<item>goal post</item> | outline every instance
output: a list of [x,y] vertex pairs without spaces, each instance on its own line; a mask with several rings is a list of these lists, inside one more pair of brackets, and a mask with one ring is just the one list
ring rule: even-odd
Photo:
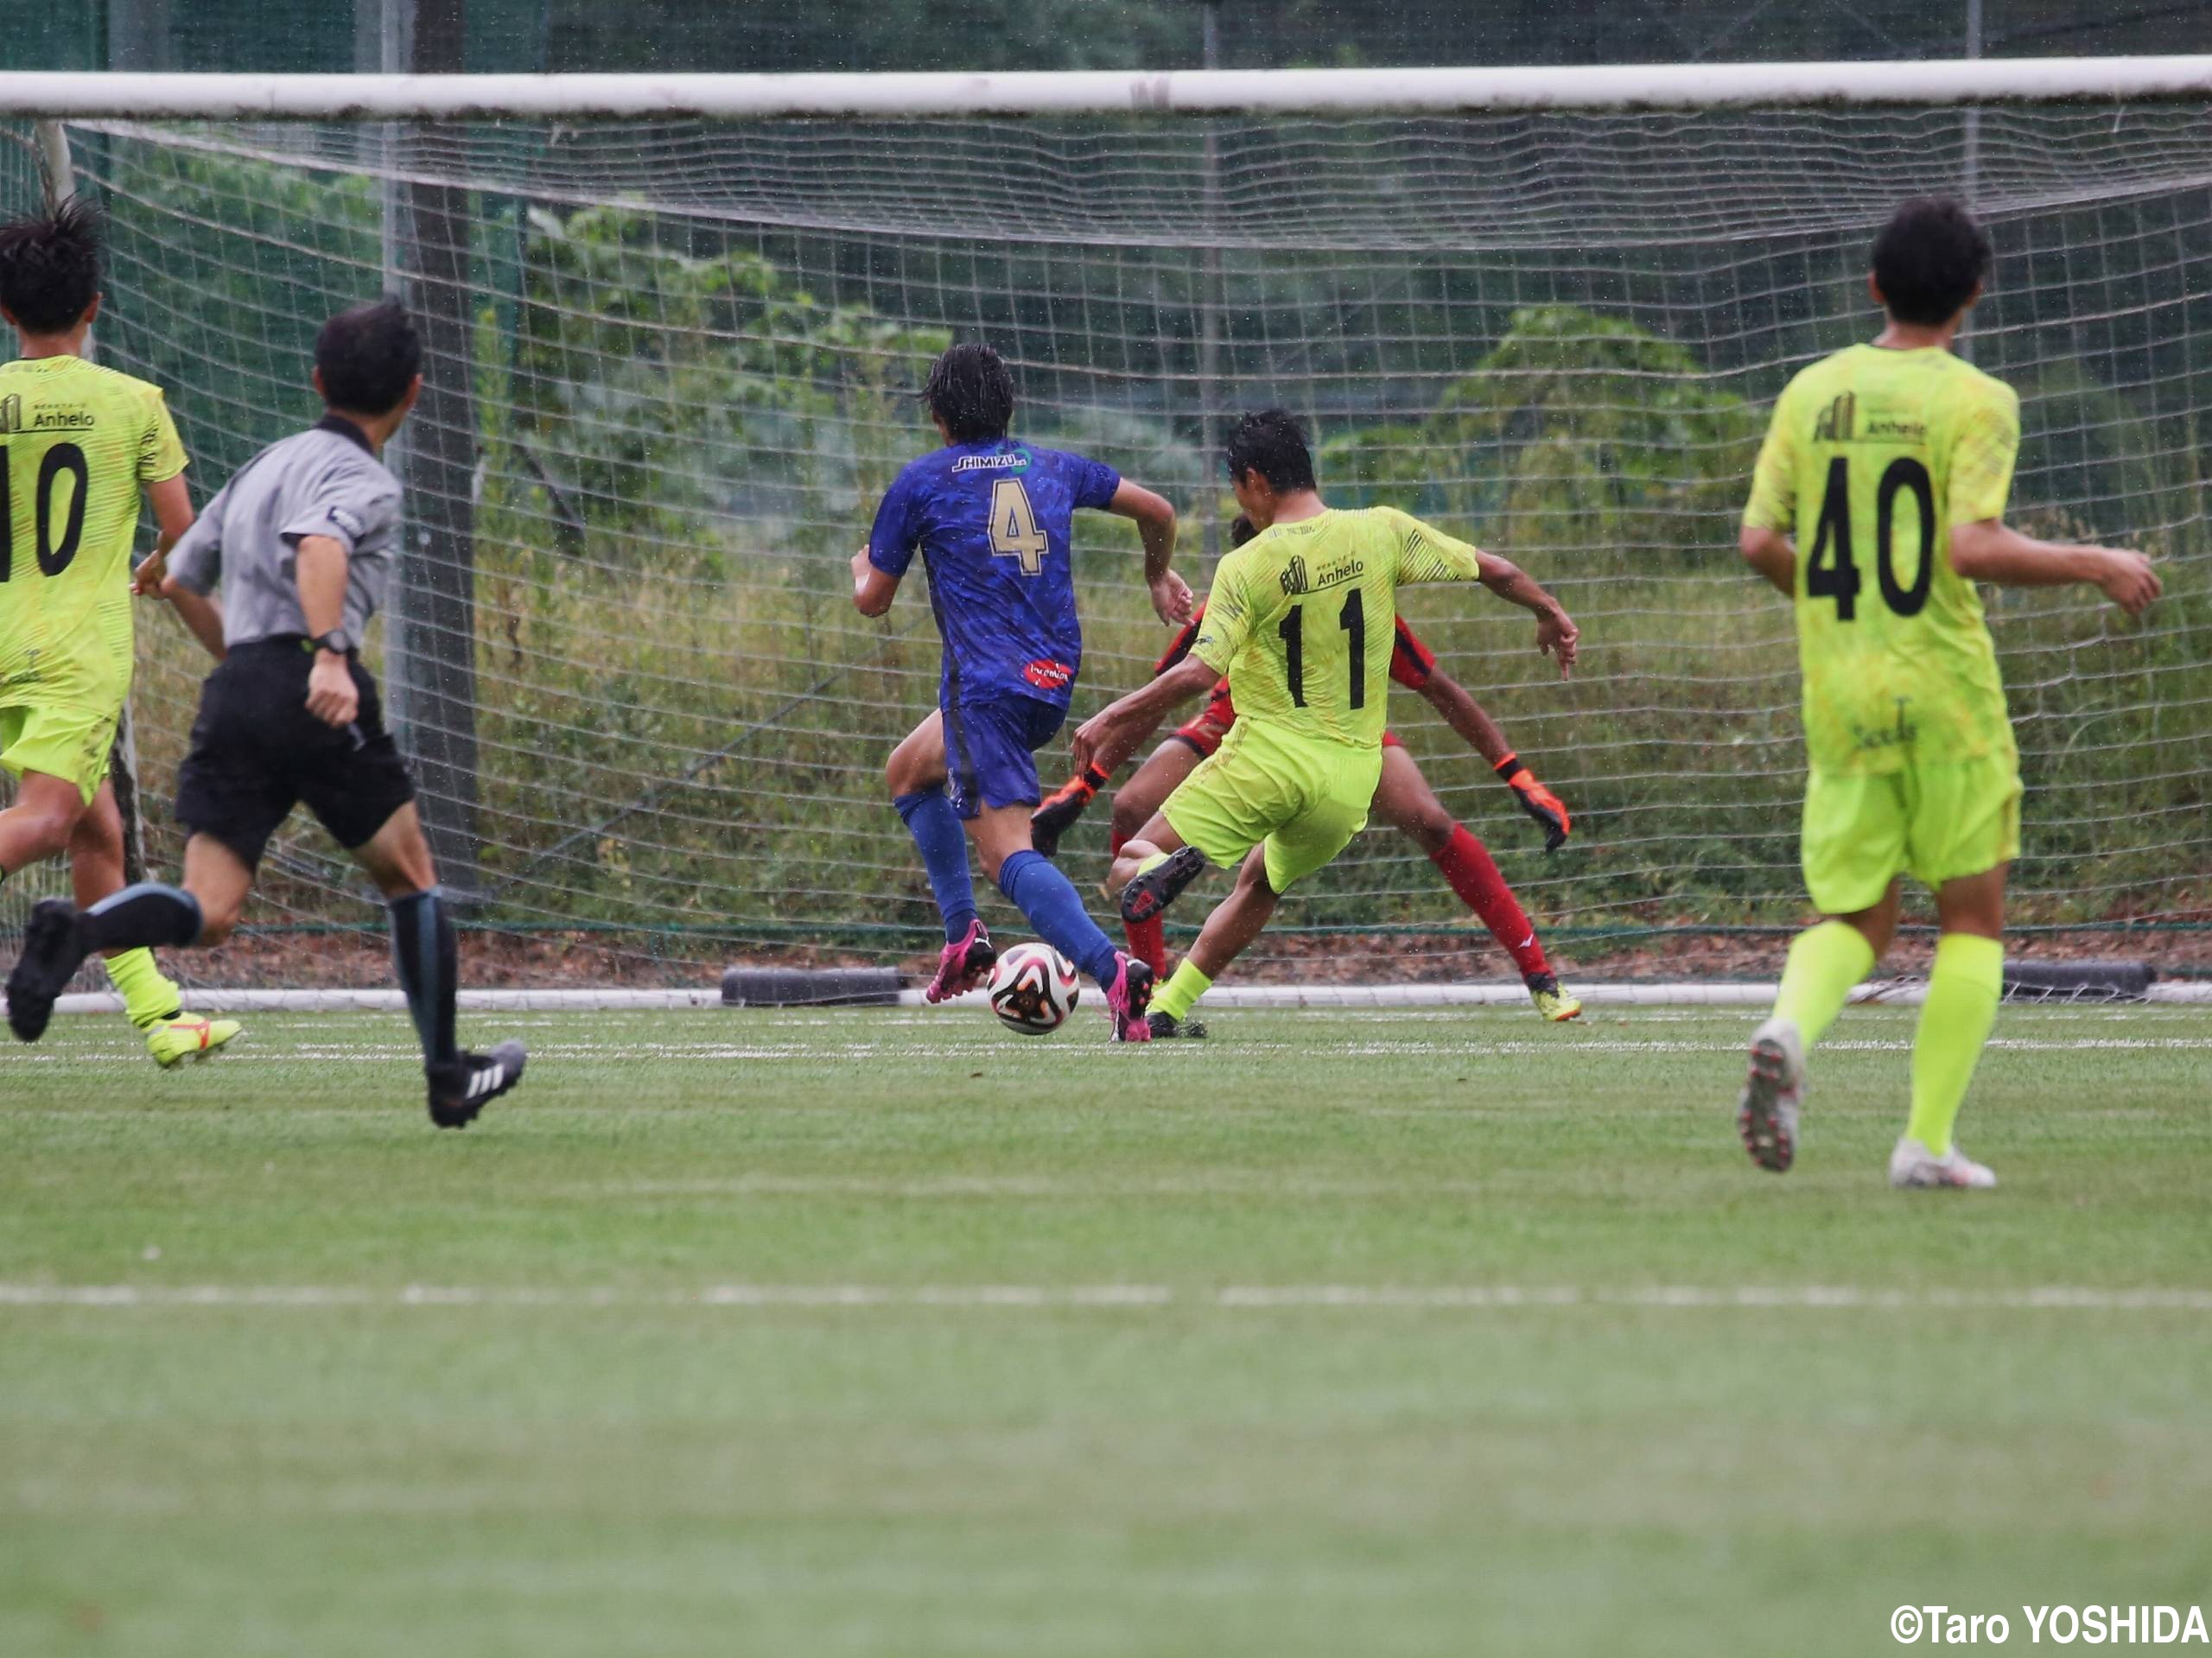
[[[168,388],[204,496],[257,448],[313,416],[306,355],[324,315],[428,270],[467,302],[430,358],[442,465],[410,475],[410,547],[469,563],[474,638],[453,645],[474,715],[471,796],[471,978],[528,988],[689,981],[722,961],[893,962],[931,948],[928,887],[880,785],[884,755],[934,702],[938,640],[918,591],[876,623],[852,612],[846,563],[898,466],[936,441],[912,399],[929,359],[952,338],[989,338],[1015,366],[1022,436],[1096,454],[1177,502],[1194,584],[1206,576],[1197,527],[1226,507],[1209,416],[1280,402],[1311,422],[1330,499],[1400,504],[1524,563],[1584,625],[1585,666],[1564,686],[1533,651],[1524,617],[1473,590],[1408,593],[1408,618],[1576,814],[1574,838],[1553,857],[1478,759],[1410,693],[1390,713],[1445,809],[1488,842],[1534,918],[1569,958],[1656,937],[1710,971],[1802,916],[1795,833],[1802,765],[1789,618],[1737,560],[1734,530],[1767,408],[1796,366],[1866,333],[1866,246],[1899,198],[1970,187],[1999,255],[1970,335],[1977,363],[2021,391],[2025,433],[2012,511],[2031,529],[2143,545],[2167,569],[2169,599],[2138,626],[2069,594],[2006,593],[1992,608],[2031,788],[2017,909],[2029,927],[2194,936],[2212,912],[2212,634],[2202,455],[2212,403],[2212,57],[1592,68],[753,76],[276,76],[0,74],[0,209],[29,206],[41,148],[60,141],[113,226],[101,357]],[[1338,864],[1292,896],[1254,968],[1310,981],[1494,978],[1508,968],[1409,835],[1378,820]],[[379,913],[346,861],[302,818],[273,847],[255,931],[188,971],[224,985],[381,982]],[[1141,681],[1160,645],[1127,525],[1082,518],[1075,556],[1089,641],[1076,714]],[[177,627],[142,611],[137,713],[152,867],[174,867],[179,843],[165,808],[202,665]],[[1087,891],[1104,872],[1104,800],[1060,854]],[[0,889],[0,925],[33,886]],[[982,886],[994,925],[1020,924]]]
[[[125,879],[135,881],[145,879],[144,816],[138,796],[138,768],[131,711],[126,701],[112,743],[109,774],[124,824],[123,863]],[[75,175],[66,126],[58,119],[38,120],[34,130],[42,205],[53,209],[69,200],[75,194]]]

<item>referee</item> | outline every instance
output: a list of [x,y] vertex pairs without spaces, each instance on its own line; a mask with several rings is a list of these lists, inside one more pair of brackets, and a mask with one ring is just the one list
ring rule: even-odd
[[234,931],[269,838],[302,801],[373,880],[388,902],[395,963],[424,1051],[430,1117],[441,1128],[461,1128],[521,1079],[526,1053],[516,1040],[480,1056],[455,1044],[457,942],[415,802],[414,781],[381,719],[377,684],[359,663],[358,645],[388,585],[400,524],[401,486],[378,455],[413,407],[422,386],[420,337],[399,303],[389,300],[346,310],[326,322],[316,340],[313,381],[327,408],[315,426],[264,449],[221,489],[168,557],[141,567],[138,590],[207,595],[220,582],[224,605],[205,607],[194,629],[220,664],[207,681],[178,785],[176,815],[189,832],[182,888],[144,882],[82,911],[58,899],[35,906],[8,989],[10,1025],[27,1042],[43,1033],[54,1001],[90,952],[143,945],[215,948]]

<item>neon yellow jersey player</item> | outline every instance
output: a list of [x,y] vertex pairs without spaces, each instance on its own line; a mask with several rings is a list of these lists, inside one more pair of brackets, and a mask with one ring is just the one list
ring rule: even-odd
[[1332,511],[1319,498],[1306,438],[1290,413],[1278,409],[1243,416],[1228,442],[1227,464],[1238,505],[1260,533],[1221,562],[1203,623],[1187,659],[1084,724],[1073,742],[1077,762],[1110,772],[1171,708],[1207,691],[1225,673],[1239,717],[1216,752],[1188,776],[1115,858],[1109,885],[1121,886],[1123,920],[1139,924],[1157,916],[1207,865],[1241,866],[1234,891],[1212,913],[1149,1013],[1155,1035],[1171,1035],[1209,985],[1262,931],[1284,891],[1329,863],[1364,825],[1380,774],[1399,585],[1449,581],[1476,581],[1538,615],[1537,645],[1571,670],[1578,632],[1558,601],[1509,562],[1452,538],[1395,508]]
[[1739,543],[1745,560],[1795,602],[1809,770],[1801,844],[1807,888],[1826,918],[1794,941],[1772,1015],[1754,1034],[1738,1122],[1747,1152],[1762,1168],[1787,1171],[1796,1153],[1805,1058],[1894,937],[1905,872],[1935,890],[1941,933],[1913,1051],[1910,1117],[1889,1164],[1894,1186],[1988,1187],[1995,1176],[1957,1150],[1951,1131],[2001,995],[2003,896],[2007,866],[2018,852],[2021,780],[1993,645],[1974,582],[2037,587],[2090,582],[2133,616],[2157,598],[2160,583],[2145,557],[2129,551],[2036,542],[2002,524],[2020,432],[2018,395],[1949,351],[1991,264],[1989,240],[1961,205],[1923,198],[1901,206],[1874,243],[1869,288],[1888,318],[1880,337],[1810,365],[1783,391],[1759,459]]
[[[193,523],[183,449],[158,387],[93,365],[81,354],[99,303],[98,222],[90,207],[71,201],[53,214],[0,226],[0,311],[18,333],[22,357],[0,365],[0,765],[16,779],[16,799],[0,816],[0,880],[38,860],[67,852],[78,903],[88,905],[121,889],[124,875],[123,825],[107,770],[134,664],[130,565],[143,491],[155,509],[163,551]],[[158,1064],[211,1053],[238,1033],[237,1023],[185,1016],[178,987],[162,975],[149,950],[118,951],[105,966]]]

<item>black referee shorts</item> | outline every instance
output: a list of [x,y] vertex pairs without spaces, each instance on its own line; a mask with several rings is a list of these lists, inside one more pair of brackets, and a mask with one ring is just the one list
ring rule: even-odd
[[305,706],[314,654],[299,638],[263,640],[233,647],[206,682],[178,785],[175,816],[188,830],[219,839],[251,867],[257,866],[269,841],[297,803],[304,803],[340,845],[350,851],[371,841],[396,811],[416,798],[413,780],[383,721],[376,682],[355,660],[350,667],[360,698],[357,720],[349,727],[334,728],[315,717]]

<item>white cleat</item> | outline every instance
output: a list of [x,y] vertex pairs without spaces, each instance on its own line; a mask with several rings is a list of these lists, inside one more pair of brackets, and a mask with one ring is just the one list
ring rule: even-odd
[[1967,1158],[1955,1144],[1943,1157],[1936,1157],[1919,1140],[1907,1137],[1897,1141],[1889,1163],[1889,1183],[1897,1189],[1993,1189],[1998,1185],[1993,1171]]
[[1755,1032],[1750,1045],[1748,1074],[1739,1102],[1737,1127],[1746,1152],[1758,1166],[1777,1172],[1786,1172],[1793,1163],[1806,1079],[1802,1038],[1795,1022],[1771,1017]]

